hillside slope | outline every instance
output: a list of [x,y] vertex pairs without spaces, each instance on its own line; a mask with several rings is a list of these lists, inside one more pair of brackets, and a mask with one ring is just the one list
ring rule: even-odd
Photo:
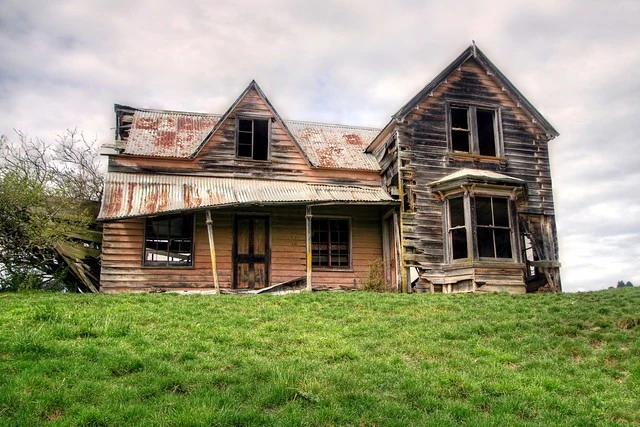
[[0,294],[0,425],[139,425],[586,425],[618,425],[640,423],[640,289],[632,288],[580,294],[540,295],[413,295],[358,293],[324,293],[266,296],[140,294],[136,295]]

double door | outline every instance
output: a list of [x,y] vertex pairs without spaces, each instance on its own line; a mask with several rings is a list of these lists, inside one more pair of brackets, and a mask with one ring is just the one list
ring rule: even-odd
[[270,261],[269,232],[269,218],[266,216],[253,216],[237,215],[234,220],[233,270],[234,268],[233,287],[237,289],[258,289],[269,286],[269,265]]

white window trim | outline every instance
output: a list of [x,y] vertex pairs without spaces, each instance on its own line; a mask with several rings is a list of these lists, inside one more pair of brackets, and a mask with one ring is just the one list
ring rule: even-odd
[[[501,190],[481,189],[471,189],[464,187],[458,191],[447,193],[444,198],[443,213],[444,260],[446,264],[452,264],[476,262],[516,263],[521,261],[519,233],[513,197],[513,191],[510,189]],[[508,212],[511,247],[511,258],[479,257],[477,237],[477,227],[475,219],[475,207],[472,209],[471,199],[478,197],[505,198],[508,200]],[[453,259],[453,250],[450,233],[450,209],[449,200],[462,196],[467,240],[467,258]]]

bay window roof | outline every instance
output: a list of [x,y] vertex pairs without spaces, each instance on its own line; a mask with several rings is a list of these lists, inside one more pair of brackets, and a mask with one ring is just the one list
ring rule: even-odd
[[446,191],[474,184],[485,186],[496,186],[526,189],[526,183],[524,180],[492,171],[475,169],[463,168],[430,184],[431,190],[439,192]]

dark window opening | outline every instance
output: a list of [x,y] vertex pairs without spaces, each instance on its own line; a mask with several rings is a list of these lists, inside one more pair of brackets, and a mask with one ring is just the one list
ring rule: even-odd
[[468,113],[468,108],[460,107],[451,107],[451,127],[452,147],[453,151],[470,152],[470,131]]
[[339,268],[348,268],[350,265],[350,228],[348,219],[312,219],[312,265],[316,267]]
[[508,200],[504,198],[482,197],[475,197],[475,204],[478,247],[478,253],[479,257],[496,258],[512,258],[511,237],[511,232],[509,224],[509,217]]
[[464,201],[462,197],[449,199],[449,229],[452,260],[468,258],[467,236],[464,209]]
[[455,152],[462,152],[492,157],[498,156],[500,152],[499,143],[500,140],[497,132],[496,123],[496,110],[479,108],[475,106],[450,106],[450,136],[451,150]]
[[146,220],[145,233],[145,243],[144,266],[189,266],[193,265],[193,215],[167,215],[154,218],[149,218]]
[[254,160],[268,160],[269,152],[269,120],[247,119],[238,119],[237,146],[237,156],[247,158]]
[[491,110],[485,110],[477,109],[477,116],[478,137],[479,151],[479,155],[496,156],[496,141],[494,125],[494,119],[495,113]]

